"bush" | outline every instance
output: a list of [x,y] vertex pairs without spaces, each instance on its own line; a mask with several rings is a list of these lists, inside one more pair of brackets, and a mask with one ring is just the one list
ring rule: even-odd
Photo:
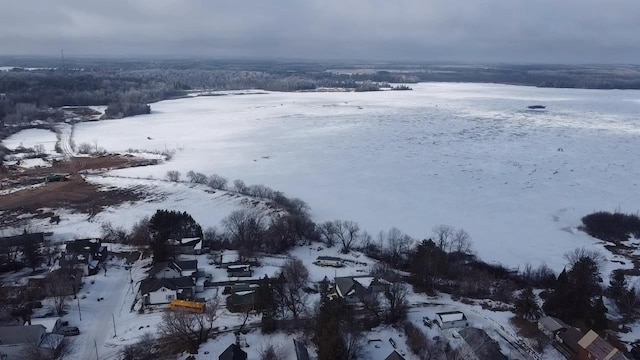
[[405,330],[407,344],[410,350],[416,355],[421,358],[428,359],[430,354],[433,352],[434,345],[420,329],[412,323],[407,320],[404,324],[404,332]]
[[582,229],[590,235],[599,239],[616,243],[628,240],[630,236],[640,239],[640,217],[635,214],[625,214],[618,212],[612,213],[604,211],[589,214],[582,218],[583,225]]
[[83,154],[89,154],[92,152],[93,148],[91,144],[87,143],[81,143],[78,147],[78,153]]
[[179,171],[174,170],[166,172],[166,179],[172,182],[177,182],[180,180],[181,174]]
[[225,190],[227,189],[227,185],[228,181],[227,179],[221,176],[216,174],[213,174],[208,177],[207,183],[208,185],[209,186],[214,189]]

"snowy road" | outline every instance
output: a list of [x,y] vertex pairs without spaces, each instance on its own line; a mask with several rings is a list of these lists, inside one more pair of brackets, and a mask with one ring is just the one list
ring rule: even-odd
[[[122,266],[108,264],[106,277],[103,271],[97,275],[85,278],[85,288],[80,292],[81,296],[86,294],[86,299],[80,299],[82,315],[81,322],[77,310],[77,305],[71,308],[70,325],[77,325],[80,329],[81,335],[74,339],[74,348],[73,359],[86,360],[96,358],[100,360],[115,359],[121,348],[116,347],[116,342],[111,340],[115,338],[114,329],[114,319],[117,327],[130,316],[130,308],[134,298],[133,288],[130,283],[129,274]],[[98,302],[98,298],[103,299]],[[93,280],[93,284],[89,283]]]

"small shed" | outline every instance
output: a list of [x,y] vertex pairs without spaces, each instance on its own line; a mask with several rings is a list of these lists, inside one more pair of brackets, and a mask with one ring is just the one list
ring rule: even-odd
[[448,312],[444,312],[436,313],[436,322],[441,329],[462,328],[469,326],[467,319],[464,313],[460,311],[452,311]]

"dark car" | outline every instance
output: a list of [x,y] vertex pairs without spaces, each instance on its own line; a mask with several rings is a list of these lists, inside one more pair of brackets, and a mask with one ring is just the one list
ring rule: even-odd
[[66,327],[62,327],[56,332],[59,334],[65,336],[72,336],[79,335],[79,333],[80,333],[78,328],[73,326],[64,326]]

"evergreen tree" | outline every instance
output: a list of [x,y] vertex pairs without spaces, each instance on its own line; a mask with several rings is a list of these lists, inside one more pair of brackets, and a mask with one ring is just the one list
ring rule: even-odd
[[277,327],[275,316],[276,316],[276,303],[274,289],[271,281],[267,275],[259,281],[259,285],[256,291],[256,308],[262,311],[262,332],[266,334],[274,332]]
[[608,328],[608,322],[606,316],[607,309],[603,301],[602,297],[599,297],[589,311],[588,322],[591,328],[596,332],[601,333]]
[[151,249],[153,253],[153,262],[160,262],[165,261],[173,257],[169,240],[180,240],[184,238],[198,237],[202,238],[203,234],[201,226],[186,212],[163,210],[157,210],[149,221],[149,228],[151,236]]
[[316,335],[318,360],[349,360],[347,346],[339,331],[340,325],[340,316],[342,304],[342,300],[335,299],[327,302],[321,305],[316,320]]
[[515,301],[515,309],[516,315],[522,318],[530,320],[536,320],[540,315],[540,308],[537,302],[536,297],[534,293],[532,288],[528,287],[521,292]]
[[618,302],[624,294],[627,289],[628,284],[627,283],[625,276],[623,272],[619,270],[615,270],[611,275],[610,284],[608,291],[610,296],[614,301]]

